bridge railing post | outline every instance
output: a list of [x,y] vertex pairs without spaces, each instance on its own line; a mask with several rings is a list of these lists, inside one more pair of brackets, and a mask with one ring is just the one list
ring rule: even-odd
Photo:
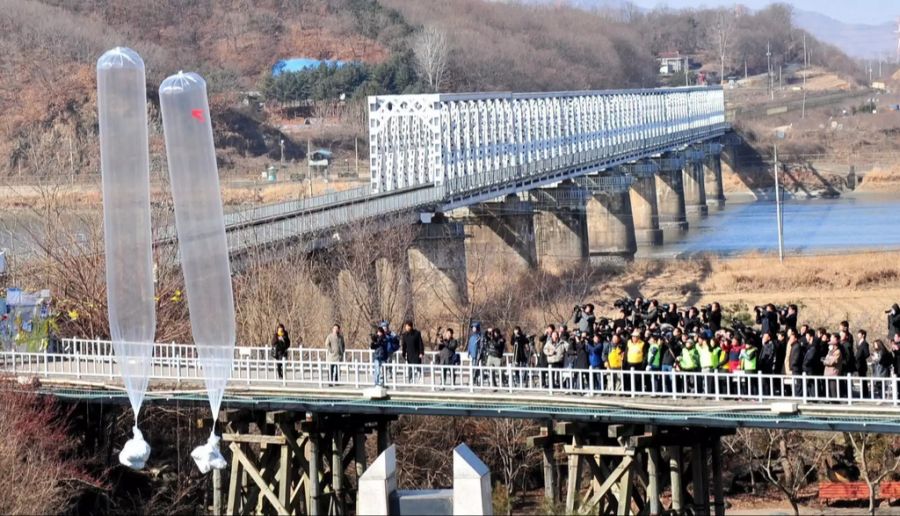
[[891,378],[891,385],[893,405],[896,406],[898,405],[898,391],[897,378],[896,374],[892,373]]
[[[853,394],[852,387],[853,389],[852,379],[852,375],[848,373],[846,376],[847,387],[845,392],[847,393],[847,405],[853,405]],[[860,384],[860,396],[862,393],[862,387]]]
[[807,375],[804,371],[801,376],[802,378],[802,399],[804,404],[808,402],[808,390]]

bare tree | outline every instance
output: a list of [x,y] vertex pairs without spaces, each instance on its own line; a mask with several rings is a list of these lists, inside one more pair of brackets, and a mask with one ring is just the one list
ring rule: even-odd
[[729,45],[731,44],[731,36],[734,31],[736,23],[733,11],[726,9],[721,9],[716,12],[710,32],[712,41],[711,44],[719,57],[720,63],[720,81],[724,81],[726,61],[728,56]]
[[427,26],[416,35],[412,45],[418,72],[425,80],[432,91],[438,91],[442,84],[443,76],[447,68],[449,52],[449,43],[444,32],[434,26]]
[[817,435],[788,430],[766,430],[761,443],[763,447],[760,468],[764,476],[771,484],[782,492],[791,505],[795,515],[799,516],[799,504],[800,492],[811,480],[822,457],[835,440],[837,434],[833,434],[828,438]]
[[900,458],[898,454],[896,438],[886,435],[867,433],[848,433],[847,436],[854,452],[854,456],[859,468],[861,477],[868,487],[869,495],[869,513],[874,516],[876,505],[876,491],[881,481],[891,474],[897,471],[900,466]]

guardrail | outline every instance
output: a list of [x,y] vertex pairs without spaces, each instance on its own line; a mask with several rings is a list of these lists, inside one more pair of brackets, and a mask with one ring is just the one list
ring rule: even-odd
[[[900,405],[897,378],[806,376],[704,372],[580,369],[517,367],[508,358],[502,366],[415,364],[385,362],[379,371],[387,389],[402,391],[452,391],[473,394],[495,392],[537,394],[556,396],[602,395],[635,398],[690,399],[710,401],[739,400],[756,402],[779,401],[851,405]],[[263,388],[305,389],[338,386],[360,389],[375,384],[378,371],[365,352],[351,352],[343,362],[327,362],[322,349],[294,350],[285,360],[274,360],[264,347],[237,348],[233,358],[231,383]],[[120,374],[109,342],[101,341],[67,341],[73,348],[63,353],[0,351],[0,371],[14,375],[32,375],[45,378],[113,381]],[[192,383],[204,380],[194,346],[156,344],[151,362],[150,378],[170,384]],[[284,377],[278,377],[277,367],[280,363]]]

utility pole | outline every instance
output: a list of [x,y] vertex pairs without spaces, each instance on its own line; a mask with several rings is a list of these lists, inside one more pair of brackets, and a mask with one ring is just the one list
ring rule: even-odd
[[774,164],[775,186],[776,208],[777,238],[778,236],[779,258],[781,264],[784,260],[783,223],[783,214],[779,173],[779,167],[777,151],[777,143],[774,147]]
[[809,63],[807,48],[807,39],[806,34],[804,31],[803,40],[804,61],[803,78],[803,98],[802,103],[801,118],[804,119],[805,117],[805,110],[807,91],[806,85],[807,81],[807,70]]
[[355,172],[358,179],[359,176],[359,152],[358,137],[356,137],[355,140]]
[[684,64],[684,65],[685,86],[690,86],[689,81],[689,58],[685,55]]
[[772,76],[771,55],[770,42],[767,42],[767,54],[766,52],[767,60],[767,85],[772,100],[774,100],[774,92],[772,86],[772,82],[773,74]]
[[311,158],[311,142],[309,138],[307,140],[307,156],[306,154],[307,162],[307,173],[308,193],[308,197],[312,197],[312,191],[311,170],[311,166],[310,162]]

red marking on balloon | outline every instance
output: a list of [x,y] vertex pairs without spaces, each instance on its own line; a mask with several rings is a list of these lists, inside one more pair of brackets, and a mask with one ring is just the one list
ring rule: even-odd
[[191,116],[201,122],[205,121],[204,120],[204,113],[202,109],[192,109],[191,114]]

